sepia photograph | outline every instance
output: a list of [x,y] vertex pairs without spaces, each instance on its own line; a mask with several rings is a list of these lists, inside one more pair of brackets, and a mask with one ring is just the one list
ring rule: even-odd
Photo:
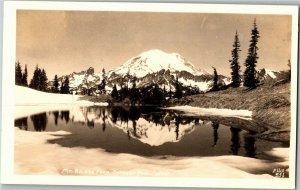
[[[32,176],[47,178],[49,184],[81,184],[78,179],[91,179],[99,182],[81,182],[87,185],[123,185],[152,186],[227,187],[293,188],[295,184],[297,58],[297,40],[298,8],[291,6],[271,6],[227,5],[124,3],[69,3],[6,2],[4,24],[8,23],[7,19],[13,20],[5,33],[4,49],[11,52],[4,55],[3,68],[3,96],[2,115],[2,151],[8,150],[7,154],[2,154],[2,164],[10,163],[7,170],[1,173],[5,183],[43,183],[47,180],[24,182]],[[121,179],[119,184],[104,181],[105,177]],[[186,184],[171,183],[179,179],[186,179]],[[151,181],[145,184],[133,182],[140,179]],[[219,184],[205,184],[213,179]],[[248,180],[249,186],[241,185]],[[223,184],[228,180],[233,183]]]

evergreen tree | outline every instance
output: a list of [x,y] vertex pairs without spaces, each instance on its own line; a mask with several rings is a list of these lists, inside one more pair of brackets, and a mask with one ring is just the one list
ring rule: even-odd
[[43,68],[40,73],[40,90],[43,91],[47,91],[48,84],[47,83],[48,79],[46,73],[46,72]]
[[291,64],[289,59],[288,62],[288,68],[289,66],[288,75],[288,79],[290,82],[291,78]]
[[18,85],[22,85],[22,69],[19,61],[17,61],[15,65],[15,84]]
[[214,73],[213,84],[212,91],[216,91],[219,90],[218,81],[218,74],[216,68],[213,67]]
[[256,87],[258,82],[256,78],[256,72],[255,68],[259,57],[257,55],[258,48],[257,45],[259,37],[259,32],[256,23],[255,19],[254,21],[253,28],[251,34],[251,38],[249,47],[248,51],[248,55],[245,62],[245,66],[246,68],[244,72],[244,86],[251,88],[255,88]]
[[67,75],[61,86],[61,93],[64,94],[69,94],[70,93],[69,88],[69,78]]
[[106,93],[105,86],[106,88],[107,79],[105,70],[103,67],[102,74],[102,78],[101,82],[98,87],[98,88],[100,92],[100,94],[105,94]]
[[27,65],[25,64],[24,74],[23,72],[22,77],[22,85],[24,86],[28,86],[27,76],[28,77]]
[[179,99],[182,98],[182,91],[180,83],[178,79],[178,76],[176,76],[175,87],[175,93],[174,97]]
[[59,84],[57,75],[55,75],[54,80],[53,87],[53,91],[54,93],[58,93],[59,91],[58,86],[59,88]]
[[37,90],[40,90],[40,77],[41,71],[38,66],[37,64],[33,74],[33,78],[31,79],[29,87]]
[[133,104],[138,100],[140,96],[139,91],[136,86],[137,86],[136,83],[137,78],[135,75],[132,80],[132,88],[130,90],[129,94],[132,105]]
[[239,87],[240,85],[241,80],[240,73],[239,55],[240,49],[240,42],[238,37],[238,33],[236,32],[233,45],[233,48],[231,52],[232,56],[232,60],[229,60],[229,61],[231,64],[231,77],[232,81],[231,86],[234,87]]
[[115,83],[114,85],[111,93],[111,97],[114,99],[117,99],[118,97],[118,93],[117,88]]

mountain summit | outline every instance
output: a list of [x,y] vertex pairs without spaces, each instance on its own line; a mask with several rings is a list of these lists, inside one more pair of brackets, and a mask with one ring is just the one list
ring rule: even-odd
[[170,72],[181,71],[185,71],[190,73],[194,75],[198,75],[207,74],[206,72],[202,72],[197,70],[194,65],[189,62],[184,58],[180,55],[176,53],[167,53],[157,49],[144,52],[139,55],[128,60],[126,63],[114,70],[115,73],[119,75],[123,75],[123,76],[127,74],[134,75],[139,78],[162,70],[169,70]]

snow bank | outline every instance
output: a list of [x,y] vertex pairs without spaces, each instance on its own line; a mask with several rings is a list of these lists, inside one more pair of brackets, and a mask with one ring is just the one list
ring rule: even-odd
[[48,93],[35,90],[29,88],[15,85],[15,118],[18,118],[41,112],[56,110],[67,109],[74,106],[108,106],[108,102],[101,102],[95,103],[90,101],[84,100],[80,100],[81,95],[60,94]]
[[259,178],[263,179],[268,178],[274,178],[270,175],[266,174],[260,174],[256,175],[248,172],[252,170],[258,170],[262,168],[274,168],[275,164],[256,159],[237,156],[201,157],[167,157],[163,159],[156,157],[144,157],[128,154],[114,154],[106,152],[101,148],[96,149],[92,148],[88,149],[80,147],[72,148],[63,147],[56,144],[47,144],[46,141],[50,139],[60,138],[70,133],[62,131],[54,132],[35,132],[25,131],[15,128],[15,173],[20,174],[69,175],[108,175],[143,176],[162,176],[177,177],[181,176],[190,177],[232,178]]
[[184,111],[184,112],[193,114],[198,115],[205,115],[228,117],[232,117],[244,119],[251,120],[252,115],[252,111],[246,110],[235,110],[227,109],[209,108],[204,108],[188,106],[176,106],[172,107],[169,107],[164,109],[175,110]]

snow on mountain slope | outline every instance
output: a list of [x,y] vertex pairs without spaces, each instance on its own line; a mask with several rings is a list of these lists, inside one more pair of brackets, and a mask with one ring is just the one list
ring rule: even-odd
[[267,75],[274,79],[275,77],[276,79],[276,75],[273,73],[275,72],[268,69],[265,69],[266,73],[266,75]]
[[154,73],[159,71],[163,69],[165,70],[176,71],[186,71],[194,75],[198,75],[207,74],[203,71],[199,71],[189,62],[177,53],[166,53],[160,50],[156,49],[154,50],[150,50],[142,53],[138,56],[137,57],[133,57],[120,67],[114,70],[115,74],[126,75],[128,72],[130,75],[134,75],[137,77],[143,77],[150,73]]

